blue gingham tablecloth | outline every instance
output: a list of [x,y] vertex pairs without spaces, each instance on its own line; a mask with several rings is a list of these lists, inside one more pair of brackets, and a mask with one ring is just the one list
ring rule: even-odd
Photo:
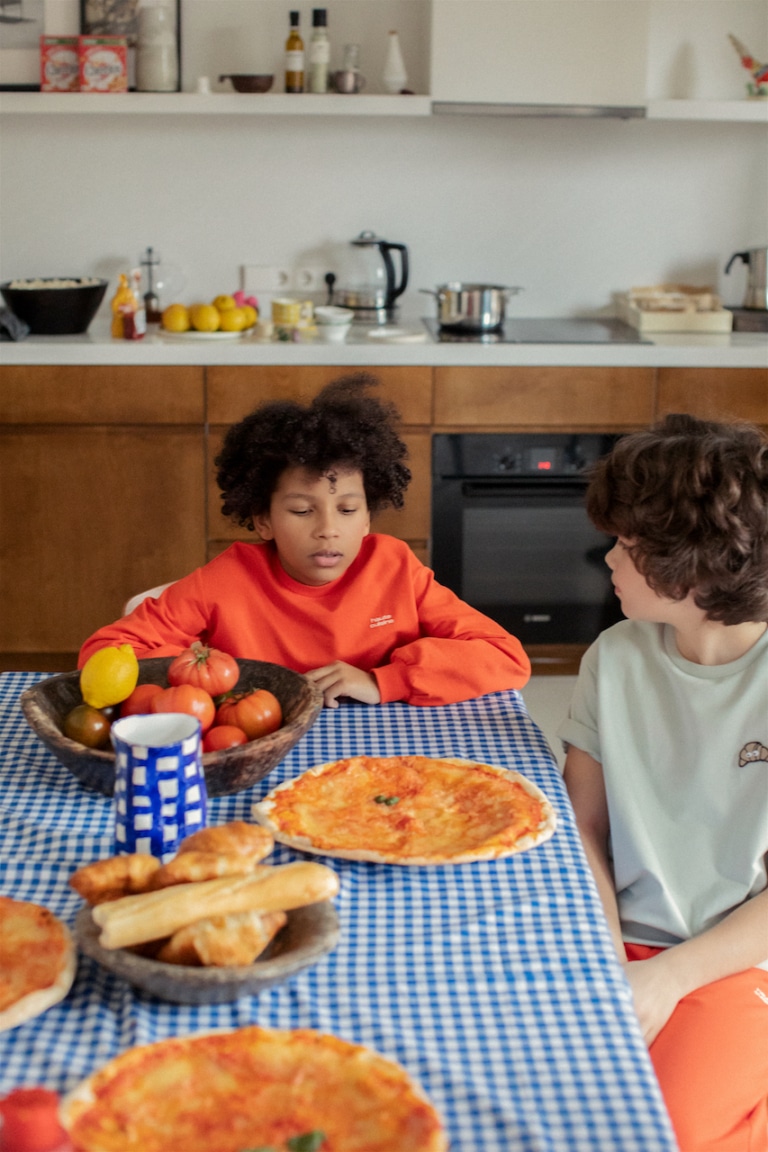
[[[528,852],[496,862],[436,867],[397,867],[319,857],[340,875],[341,889],[336,901],[342,927],[341,944],[315,966],[263,994],[226,1005],[181,1006],[155,1001],[81,955],[76,983],[66,1000],[36,1019],[0,1035],[0,1095],[17,1086],[44,1085],[63,1093],[122,1050],[172,1036],[252,1024],[279,1028],[310,1027],[367,1046],[402,1063],[443,1116],[453,1152],[663,1152],[676,1148],[672,1132],[583,853],[560,774],[543,737],[528,716],[519,693],[509,691],[442,708],[349,705],[326,710],[281,765],[254,789],[210,801],[209,823],[249,818],[252,804],[276,784],[320,763],[357,753],[453,755],[520,770],[543,789],[557,810],[558,828],[552,840]],[[112,854],[112,801],[85,790],[31,733],[18,707],[19,693],[42,677],[39,673],[0,674],[0,894],[44,904],[71,925],[82,902],[67,884],[73,870],[86,862]],[[281,864],[301,855],[278,845],[271,860]]]

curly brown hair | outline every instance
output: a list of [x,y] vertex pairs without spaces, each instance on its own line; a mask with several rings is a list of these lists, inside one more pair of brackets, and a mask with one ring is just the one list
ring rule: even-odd
[[610,454],[592,466],[586,500],[588,516],[600,530],[628,541],[634,563],[655,593],[680,601],[693,591],[695,602],[710,619],[729,625],[768,620],[768,440],[758,427],[741,422],[719,423],[679,414],[670,415],[647,430],[622,437]]
[[216,457],[217,481],[222,493],[222,513],[253,531],[253,517],[268,513],[272,496],[282,473],[290,467],[302,467],[319,477],[335,467],[361,472],[368,508],[371,514],[389,505],[400,509],[412,474],[404,463],[408,450],[394,428],[400,417],[393,405],[366,394],[368,389],[379,384],[375,377],[365,373],[355,373],[335,380],[323,388],[306,407],[290,400],[264,403],[227,431],[220,454]]

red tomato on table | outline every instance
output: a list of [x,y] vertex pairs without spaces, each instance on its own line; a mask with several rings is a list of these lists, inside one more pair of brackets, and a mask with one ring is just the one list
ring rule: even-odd
[[163,689],[151,698],[151,713],[185,713],[195,717],[200,721],[203,734],[208,731],[214,720],[216,709],[210,694],[201,688],[186,684]]
[[137,686],[131,694],[120,706],[120,716],[124,717],[139,714],[148,714],[152,711],[151,702],[154,696],[163,691],[163,687],[158,684],[145,683]]
[[231,725],[217,725],[209,729],[204,737],[202,747],[204,753],[228,749],[248,742],[248,737],[242,729]]
[[171,663],[168,670],[168,681],[171,686],[187,684],[206,690],[212,697],[224,694],[234,688],[239,678],[239,667],[235,659],[227,653],[204,645],[199,641],[194,641],[191,646],[180,653]]
[[282,724],[282,711],[280,703],[272,693],[265,689],[256,689],[245,693],[235,693],[221,703],[216,713],[216,725],[233,725],[242,729],[250,740],[257,739],[278,729]]

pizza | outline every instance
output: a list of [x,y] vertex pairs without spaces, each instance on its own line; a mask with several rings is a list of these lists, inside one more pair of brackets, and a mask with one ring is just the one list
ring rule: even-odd
[[517,772],[463,759],[402,755],[398,756],[357,756],[320,765],[277,787],[253,807],[253,816],[279,841],[296,849],[357,860],[413,865],[454,864],[502,857],[539,845],[553,834],[556,821],[554,810],[541,789]]
[[448,1142],[436,1111],[402,1066],[363,1046],[308,1029],[280,1030],[250,1026],[235,1030],[166,1040],[132,1049],[114,1059],[82,1083],[62,1103],[63,1123],[79,1152],[243,1152],[247,1150],[305,1148],[314,1152],[447,1152]]
[[76,970],[76,949],[69,930],[50,910],[40,905],[0,896],[0,1031],[11,1029],[37,1016],[64,998],[71,988]]

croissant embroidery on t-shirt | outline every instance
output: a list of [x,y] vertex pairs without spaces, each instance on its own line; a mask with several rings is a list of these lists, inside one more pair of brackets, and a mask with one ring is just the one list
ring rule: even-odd
[[739,766],[741,766],[758,761],[768,761],[768,748],[759,741],[753,741],[744,745],[739,754]]

